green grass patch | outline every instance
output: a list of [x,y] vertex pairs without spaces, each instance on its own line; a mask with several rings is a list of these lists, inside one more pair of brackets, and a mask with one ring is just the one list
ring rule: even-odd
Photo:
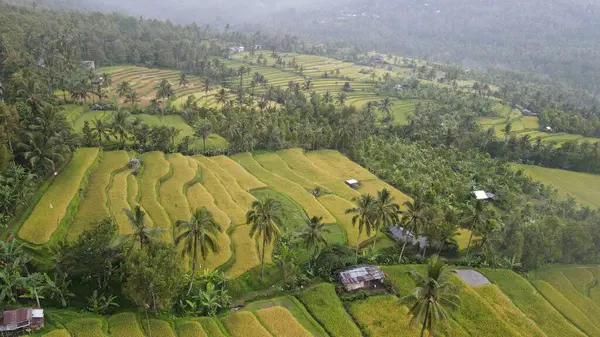
[[69,206],[78,193],[80,185],[88,169],[94,162],[98,154],[98,149],[94,148],[82,148],[77,151],[69,163],[55,179],[41,198],[32,212],[23,224],[18,234],[21,239],[36,244],[43,244],[49,241],[53,233],[59,228],[59,224],[67,212]]
[[600,186],[600,175],[569,171],[564,170],[547,168],[538,166],[528,165],[512,164],[516,169],[523,169],[524,173],[528,175],[532,178],[545,184],[550,185],[557,189],[560,194],[565,196],[570,195],[582,204],[596,208],[600,208],[600,189],[597,187]]
[[324,283],[305,290],[298,295],[299,300],[304,304],[306,308],[311,314],[332,337],[362,337],[361,333],[359,329],[345,310],[343,304],[336,294],[334,284]]

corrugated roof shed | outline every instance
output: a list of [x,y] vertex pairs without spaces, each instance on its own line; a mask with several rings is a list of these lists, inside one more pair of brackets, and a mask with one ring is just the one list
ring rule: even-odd
[[345,285],[351,284],[355,284],[367,282],[375,280],[380,280],[385,278],[384,274],[377,266],[361,266],[350,269],[340,272],[340,281]]

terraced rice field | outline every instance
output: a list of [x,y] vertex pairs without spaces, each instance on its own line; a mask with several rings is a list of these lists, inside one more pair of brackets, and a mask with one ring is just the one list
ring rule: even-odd
[[562,196],[572,196],[581,204],[596,208],[600,208],[600,189],[597,187],[600,186],[600,175],[589,174],[585,173],[554,169],[531,165],[526,165],[512,164],[517,169],[522,169],[526,175],[547,185],[552,185]]
[[136,314],[127,312],[119,314],[113,316],[108,319],[109,330],[109,334],[113,337],[144,337],[141,327]]
[[581,135],[564,133],[557,133],[543,132],[540,130],[546,126],[540,126],[538,117],[532,116],[525,116],[518,110],[513,110],[506,106],[498,104],[497,108],[498,112],[502,117],[490,117],[480,119],[480,123],[484,129],[494,129],[494,133],[496,137],[503,138],[507,136],[504,130],[506,125],[509,123],[511,124],[511,134],[521,137],[528,135],[532,141],[536,141],[539,137],[544,143],[553,142],[560,144],[569,141],[576,141],[580,143],[584,142],[595,143],[600,141],[600,138],[585,137]]
[[232,337],[244,337],[248,336],[265,337],[271,337],[272,335],[261,324],[253,313],[246,311],[241,311],[226,317],[221,320],[226,329],[228,330]]
[[68,212],[69,206],[77,195],[81,184],[87,171],[97,158],[98,153],[98,149],[93,148],[91,149],[80,149],[74,154],[72,159],[51,184],[49,188],[43,195],[32,212],[23,224],[18,234],[20,238],[29,242],[36,244],[43,244],[49,241],[51,237],[59,227],[60,223]]
[[[374,94],[373,89],[373,82],[369,74],[363,74],[359,72],[363,67],[354,65],[351,63],[319,56],[290,53],[279,56],[287,62],[294,60],[304,69],[302,75],[289,68],[284,69],[272,67],[272,59],[267,58],[267,66],[250,64],[253,73],[257,72],[265,77],[270,85],[284,87],[291,81],[303,84],[306,77],[310,77],[315,92],[322,94],[328,92],[334,95],[341,91],[346,81],[340,77],[345,76],[350,78],[349,82],[353,90],[347,93],[346,105],[352,105],[360,109],[368,102],[373,101],[378,102],[385,98]],[[407,115],[413,112],[418,101],[412,100],[401,100],[391,96],[393,105],[391,111],[395,118],[396,123],[407,124]],[[234,56],[233,60],[224,60],[225,66],[236,68],[242,65],[247,53],[242,53]],[[403,74],[404,70],[396,67],[392,72],[382,69],[375,69],[376,76],[381,77],[387,72],[394,74]],[[253,76],[247,76],[244,80],[244,87],[248,88]],[[327,71],[331,77],[325,79],[322,75]],[[256,88],[254,93],[261,93],[264,89]],[[232,83],[239,85],[239,79],[233,79]],[[339,70],[339,75],[335,75],[336,70]]]
[[[263,240],[257,237],[250,238],[245,216],[253,201],[259,199],[274,198],[280,201],[285,211],[280,224],[281,230],[300,232],[310,217],[322,215],[331,232],[325,235],[330,242],[354,245],[369,238],[364,233],[358,238],[358,230],[351,222],[351,216],[345,214],[346,209],[354,207],[353,198],[361,194],[344,184],[344,177],[349,176],[369,179],[362,188],[370,193],[376,193],[377,188],[390,187],[367,171],[335,151],[320,151],[316,153],[305,153],[297,149],[268,153],[243,153],[231,157],[219,156],[210,158],[201,156],[190,157],[179,154],[164,154],[160,152],[149,152],[140,156],[142,167],[136,176],[127,166],[128,159],[137,155],[120,151],[98,153],[98,149],[80,149],[64,171],[68,176],[60,174],[23,224],[19,237],[33,243],[45,243],[50,237],[75,239],[84,231],[93,228],[95,222],[111,217],[115,220],[120,234],[132,234],[132,227],[125,212],[139,205],[146,214],[145,218],[147,226],[163,228],[161,240],[171,241],[178,233],[174,225],[178,220],[188,220],[196,209],[206,206],[223,229],[218,236],[219,250],[198,261],[201,269],[221,269],[232,278],[238,277],[259,266]],[[36,234],[43,227],[36,225],[46,218],[50,196],[53,201],[53,210],[58,218],[56,225],[43,221],[48,230],[40,236]],[[265,262],[272,265],[275,242],[271,242],[265,249]],[[61,184],[62,205],[54,201],[54,184]],[[400,191],[392,190],[400,202],[406,197]],[[315,187],[322,189],[318,198],[312,194]],[[181,261],[187,267],[190,263],[189,258]],[[75,207],[70,203],[77,194]],[[64,191],[72,191],[66,199]],[[83,179],[88,170],[90,179]]]

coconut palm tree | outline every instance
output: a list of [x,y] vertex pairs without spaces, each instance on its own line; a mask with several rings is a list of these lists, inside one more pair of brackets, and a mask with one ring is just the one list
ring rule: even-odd
[[156,97],[158,99],[162,99],[163,103],[162,113],[164,114],[166,107],[166,103],[174,93],[173,89],[169,81],[165,79],[164,79],[157,85],[156,90],[157,88]]
[[328,91],[327,90],[323,96],[323,101],[327,104],[333,102],[333,98],[332,94]]
[[423,337],[426,329],[433,335],[436,326],[440,323],[448,321],[449,315],[446,309],[458,309],[461,303],[457,289],[450,281],[452,271],[448,269],[446,263],[435,254],[429,259],[427,267],[427,275],[424,277],[414,270],[409,273],[416,286],[411,294],[400,299],[400,304],[407,304],[411,305],[409,312],[411,316],[410,325],[413,326],[422,325],[421,329],[420,336]]
[[63,162],[65,159],[64,155],[69,152],[68,148],[60,138],[56,137],[45,138],[40,132],[27,132],[25,135],[25,142],[17,145],[20,154],[26,162],[27,161],[32,169],[40,168],[47,172],[47,169],[56,170],[56,164]]
[[340,106],[344,106],[347,99],[347,94],[345,92],[341,92],[337,95],[336,100]]
[[421,201],[420,197],[416,197],[412,202],[408,201],[404,202],[404,210],[400,211],[401,217],[400,223],[403,228],[403,233],[405,237],[404,243],[402,247],[399,259],[401,263],[403,254],[409,238],[409,233],[416,237],[419,233],[423,231],[426,225],[426,216],[424,204]]
[[133,91],[125,95],[126,96],[124,102],[127,103],[131,103],[132,106],[135,111],[137,109],[137,105],[140,101],[140,99],[138,93],[134,91]]
[[124,81],[117,87],[117,92],[119,97],[124,97],[129,95],[132,91],[132,89],[129,83],[130,82]]
[[187,295],[191,292],[196,270],[198,255],[198,251],[205,261],[209,251],[216,253],[219,251],[218,236],[222,230],[221,226],[217,223],[212,213],[206,207],[202,207],[195,210],[189,221],[181,220],[176,222],[176,228],[183,231],[174,239],[177,246],[182,240],[184,243],[184,249],[182,252],[183,255],[191,255],[192,259],[192,273],[189,287]]
[[115,113],[112,122],[111,120],[110,128],[113,134],[120,137],[120,148],[123,149],[125,140],[127,137],[128,132],[130,128],[129,113],[125,111],[119,111]]
[[330,233],[330,231],[322,221],[323,217],[318,217],[314,216],[306,224],[305,228],[299,235],[300,238],[309,250],[313,249],[313,257],[315,256],[319,248],[327,245],[327,241],[323,234]]
[[208,92],[211,90],[210,85],[210,80],[209,78],[205,78],[203,85],[203,90],[205,94],[205,99],[207,102],[208,98]]
[[164,232],[165,228],[147,226],[145,219],[146,214],[138,204],[133,211],[129,209],[123,209],[133,230],[132,234],[123,235],[119,236],[114,242],[114,244],[120,244],[126,242],[130,242],[132,246],[136,242],[140,242],[140,248],[142,249],[154,239]]
[[483,227],[487,220],[487,211],[484,204],[481,200],[477,200],[475,205],[471,204],[467,204],[467,209],[463,213],[462,226],[470,231],[470,234],[467,249],[467,258],[470,254],[470,248],[473,236],[475,231]]
[[212,123],[207,119],[205,118],[198,121],[195,126],[195,136],[203,139],[203,146],[204,152],[206,149],[206,141],[208,137],[211,133],[212,133],[213,129]]
[[179,87],[187,87],[189,84],[189,82],[187,78],[187,74],[183,72],[181,72],[180,75],[179,83]]
[[174,126],[170,126],[168,129],[169,135],[171,139],[171,146],[175,146],[175,141],[176,137],[180,134],[182,130]]
[[386,114],[386,118],[390,118],[391,117],[390,112],[391,114],[391,108],[393,105],[393,103],[389,97],[386,97],[385,99],[379,102],[379,111]]
[[375,247],[377,236],[377,232],[381,229],[385,229],[390,227],[399,222],[399,216],[400,208],[398,204],[394,202],[394,198],[391,193],[386,187],[382,190],[377,192],[377,220],[375,224],[375,228],[376,232],[373,244],[373,247]]
[[353,214],[352,221],[353,226],[358,226],[356,248],[356,258],[358,261],[358,256],[360,236],[364,230],[369,237],[377,222],[377,200],[370,194],[362,195],[355,199],[356,207],[345,210],[345,214]]
[[223,105],[227,102],[227,93],[225,89],[223,88],[221,88],[217,93],[215,96],[216,98],[216,102]]
[[281,221],[282,210],[280,202],[270,198],[269,198],[264,201],[258,200],[254,201],[251,205],[251,210],[248,211],[246,215],[246,223],[251,226],[249,234],[252,237],[262,238],[261,267],[261,280],[264,276],[264,267],[265,249],[266,245],[271,243],[280,233],[277,223]]
[[95,134],[98,139],[98,144],[99,148],[102,148],[102,138],[106,139],[106,141],[110,141],[111,131],[108,124],[103,121],[102,118],[95,118],[92,122],[92,127],[91,131]]

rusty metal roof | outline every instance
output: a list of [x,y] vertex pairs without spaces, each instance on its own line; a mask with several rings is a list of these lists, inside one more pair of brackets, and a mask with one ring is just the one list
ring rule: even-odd
[[340,280],[344,285],[361,283],[376,280],[380,280],[385,278],[384,274],[378,267],[369,265],[360,266],[340,272]]
[[10,311],[4,311],[2,319],[0,322],[0,325],[6,325],[14,323],[18,323],[25,322],[31,319],[32,315],[32,308],[23,308],[19,309]]

